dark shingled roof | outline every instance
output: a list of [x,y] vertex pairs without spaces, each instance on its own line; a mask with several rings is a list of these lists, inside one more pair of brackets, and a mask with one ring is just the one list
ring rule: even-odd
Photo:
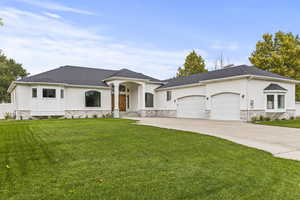
[[288,90],[282,87],[277,84],[270,84],[269,86],[264,89],[265,90],[281,90],[286,91]]
[[168,79],[166,84],[160,87],[160,89],[162,88],[166,88],[184,85],[192,84],[197,83],[201,81],[205,81],[209,80],[225,78],[244,75],[249,75],[264,76],[274,78],[278,78],[290,80],[294,80],[289,78],[285,77],[269,72],[260,69],[253,66],[241,65],[239,66],[230,67],[212,71],[200,73],[188,76],[181,77],[175,78],[169,80]]
[[75,85],[103,86],[107,88],[107,84],[103,80],[114,76],[131,78],[146,79],[152,81],[160,81],[148,76],[125,69],[119,70],[108,70],[104,69],[92,68],[72,66],[63,66],[58,68],[45,72],[18,80],[22,82],[36,82],[57,83],[61,83]]
[[135,72],[127,69],[122,69],[118,71],[111,76],[112,77],[123,77],[128,78],[143,79],[147,79],[154,82],[161,82],[160,80],[153,78],[149,76],[143,75],[145,74]]

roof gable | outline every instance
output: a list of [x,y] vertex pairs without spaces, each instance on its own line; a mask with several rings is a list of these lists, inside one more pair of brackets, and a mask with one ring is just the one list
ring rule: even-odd
[[274,83],[271,84],[264,89],[266,91],[279,90],[286,91],[288,90],[284,88],[277,84],[272,84]]

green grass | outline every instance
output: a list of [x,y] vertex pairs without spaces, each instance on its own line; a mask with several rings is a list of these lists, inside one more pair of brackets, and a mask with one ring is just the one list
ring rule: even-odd
[[296,119],[298,120],[284,120],[270,121],[258,122],[258,124],[260,124],[274,126],[288,127],[293,128],[300,128],[300,119]]
[[177,131],[152,127],[135,125],[133,121],[116,119],[79,119],[77,120],[48,120],[34,121],[0,122],[0,199],[27,200],[54,200],[123,199],[133,200],[154,199],[160,200],[169,199],[209,199],[213,200],[278,199],[300,199],[300,162],[275,158],[271,154],[250,148],[217,138],[188,132]]

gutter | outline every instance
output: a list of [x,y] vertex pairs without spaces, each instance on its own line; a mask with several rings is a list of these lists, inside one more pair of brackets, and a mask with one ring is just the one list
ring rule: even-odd
[[201,85],[205,85],[206,83],[217,82],[225,81],[230,80],[240,79],[247,78],[255,79],[271,80],[275,80],[284,82],[288,82],[298,84],[300,84],[300,82],[299,80],[287,79],[272,77],[265,76],[247,75],[241,75],[239,76],[235,76],[223,78],[207,80],[203,81],[199,81],[198,83],[188,84],[175,86],[171,87],[156,89],[156,91],[160,91],[173,89],[177,89],[181,88],[197,86]]
[[62,83],[57,83],[41,82],[31,82],[17,81],[13,81],[10,85],[7,91],[10,93],[11,93],[13,89],[14,89],[17,84],[28,85],[51,85],[60,86],[71,87],[88,88],[106,89],[110,89],[110,87],[102,86],[85,85],[78,85]]

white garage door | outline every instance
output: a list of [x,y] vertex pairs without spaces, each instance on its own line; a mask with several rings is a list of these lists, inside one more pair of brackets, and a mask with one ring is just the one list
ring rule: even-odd
[[220,120],[240,120],[240,95],[236,94],[229,93],[226,93],[222,94],[216,95],[212,97],[211,110],[211,119]]
[[185,97],[178,99],[177,104],[177,117],[182,118],[204,118],[205,116],[205,97],[203,96],[188,96],[190,97]]

